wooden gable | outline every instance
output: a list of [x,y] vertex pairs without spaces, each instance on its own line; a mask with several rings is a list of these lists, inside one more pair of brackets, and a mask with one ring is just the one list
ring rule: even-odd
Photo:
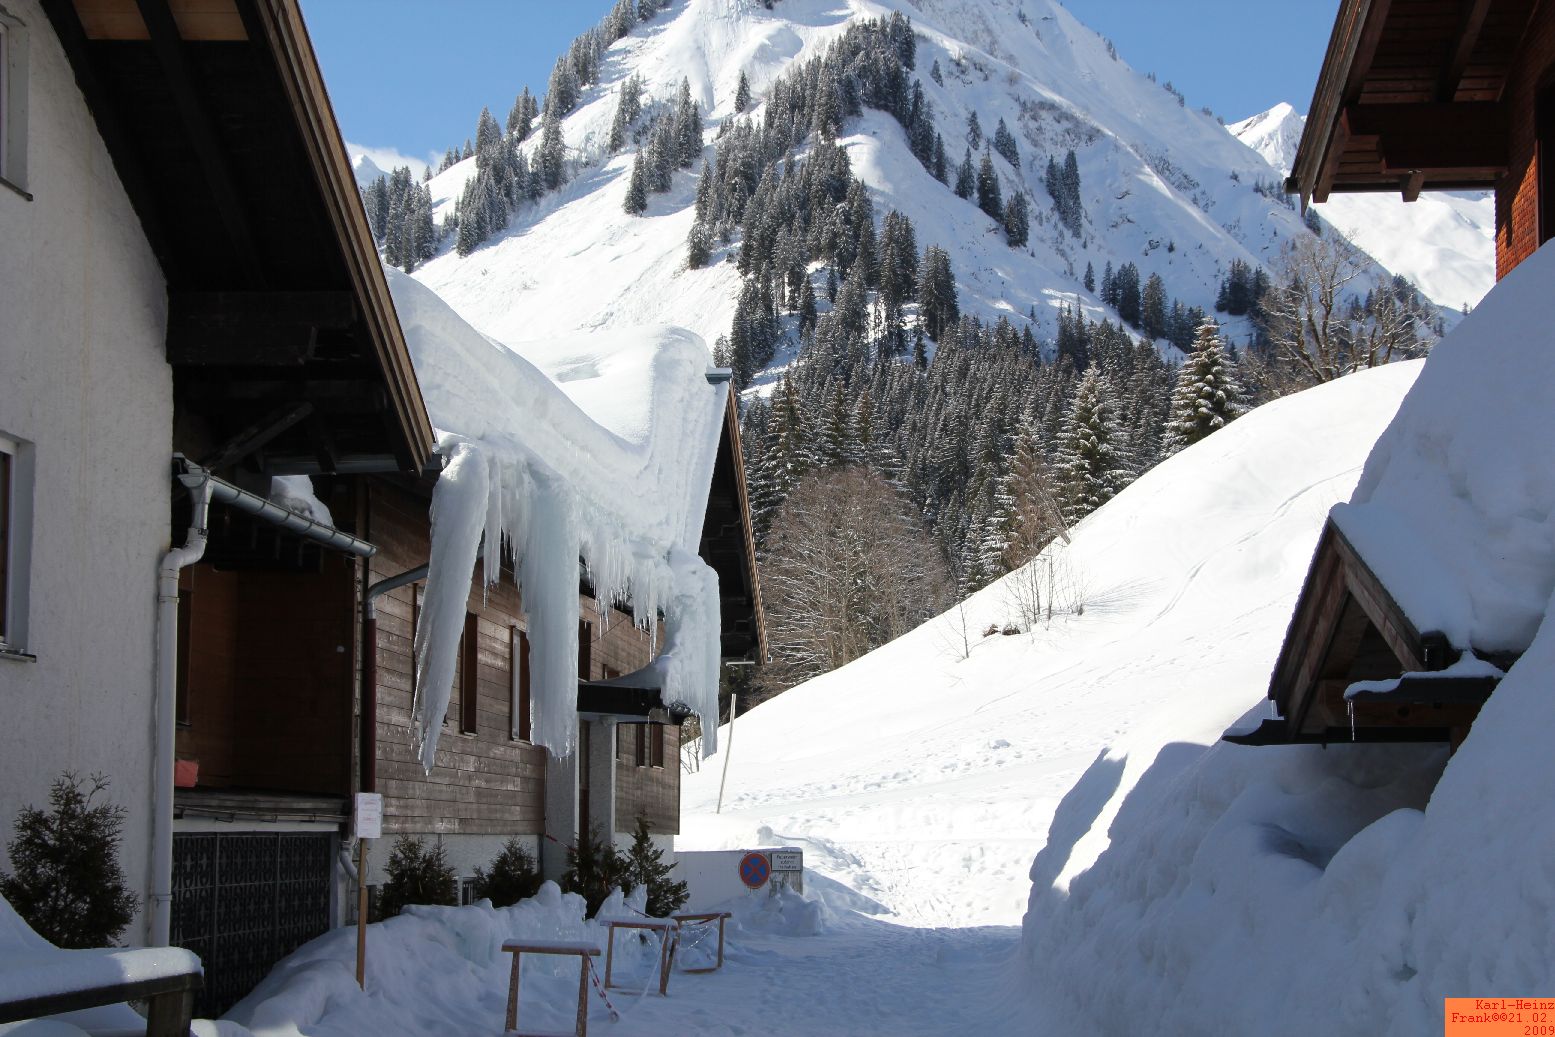
[[[1331,519],[1324,527],[1271,678],[1268,694],[1279,715],[1254,732],[1226,737],[1243,745],[1283,742],[1459,742],[1496,682],[1484,679],[1406,678],[1405,674],[1430,674],[1454,664],[1462,653],[1440,633],[1418,631],[1389,592]],[[1346,690],[1360,682],[1398,682],[1394,690],[1347,700]]]
[[167,358],[175,373],[175,446],[206,467],[220,471],[239,462],[266,474],[419,470],[431,455],[433,435],[350,167],[296,0],[41,0],[168,283]]
[[1346,0],[1341,4],[1288,187],[1307,201],[1325,202],[1332,191],[1398,191],[1411,201],[1424,189],[1494,188],[1510,163],[1510,114],[1506,101],[1507,88],[1520,61],[1525,60],[1522,44],[1538,5],[1534,0]]

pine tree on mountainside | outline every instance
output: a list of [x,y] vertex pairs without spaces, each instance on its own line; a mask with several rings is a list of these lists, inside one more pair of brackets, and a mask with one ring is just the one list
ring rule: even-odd
[[968,119],[967,142],[971,150],[981,149],[983,142],[983,135],[976,110],[970,113]]
[[974,168],[971,159],[971,152],[969,147],[965,152],[962,163],[958,166],[954,191],[959,198],[971,200],[976,187]]
[[1155,339],[1164,337],[1166,333],[1167,302],[1164,282],[1158,273],[1152,273],[1147,280],[1142,293],[1140,316],[1141,328],[1149,338]]
[[926,247],[919,269],[918,297],[920,318],[924,331],[937,342],[946,328],[959,318],[955,280],[947,253],[936,245]]
[[1005,206],[1003,222],[1007,243],[1014,248],[1024,247],[1028,243],[1029,233],[1029,221],[1025,196],[1017,191],[1011,195]]
[[[647,210],[647,182],[643,152],[639,151],[634,158],[627,190],[623,205],[624,212],[634,215],[640,215]],[[703,264],[693,263],[694,268]]]
[[1235,366],[1227,353],[1215,321],[1207,320],[1198,328],[1193,348],[1179,370],[1163,441],[1163,449],[1169,454],[1198,442],[1241,414],[1240,389],[1235,380]]
[[1066,524],[1073,525],[1112,498],[1134,478],[1135,471],[1125,438],[1116,418],[1116,404],[1113,387],[1097,366],[1092,366],[1080,379],[1070,404],[1058,445],[1056,471],[1059,499]]
[[1014,137],[1001,117],[998,123],[993,139],[993,150],[1001,155],[1016,170],[1020,170],[1020,163],[1018,147]]
[[947,160],[943,138],[937,131],[934,136],[933,155],[931,172],[935,179],[942,183],[948,183]]
[[1003,214],[1002,194],[997,173],[991,160],[990,152],[986,148],[978,169],[976,188],[979,208],[993,219],[1002,222]]
[[565,181],[564,163],[565,159],[565,147],[561,131],[559,118],[548,115],[542,120],[542,137],[537,156],[537,166],[540,173],[540,181],[546,190],[557,190]]
[[1092,264],[1088,261],[1083,279],[1083,284],[1088,292],[1095,292],[1096,288],[1095,272]]
[[751,92],[748,78],[744,70],[740,70],[734,101],[734,112],[743,113],[751,104]]

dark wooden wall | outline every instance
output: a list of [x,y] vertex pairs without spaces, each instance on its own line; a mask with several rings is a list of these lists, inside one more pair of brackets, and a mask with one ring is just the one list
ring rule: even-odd
[[662,765],[638,764],[636,747],[637,725],[617,725],[616,766],[617,793],[616,808],[617,830],[628,832],[634,830],[637,815],[644,814],[654,834],[679,834],[680,800],[679,725],[655,724],[646,726],[645,738],[660,740],[662,756],[653,757],[651,745],[645,746],[647,761],[662,760]]
[[182,699],[186,721],[177,732],[178,755],[199,760],[199,785],[344,795],[351,791],[351,732],[354,652],[354,561],[337,554],[325,553],[320,572],[219,571],[204,563],[185,570],[183,584],[186,601]]
[[[414,621],[420,585],[398,589],[378,598],[377,691],[377,753],[378,789],[385,797],[385,833],[509,834],[540,833],[544,825],[544,750],[512,736],[518,725],[512,711],[512,673],[517,661],[512,629],[524,627],[517,590],[509,578],[484,591],[474,580],[466,609],[477,616],[476,732],[460,731],[464,665],[456,680],[433,771],[426,775],[410,744]],[[370,561],[371,583],[426,563],[430,541],[427,499],[387,482],[373,481],[368,488],[368,529],[380,552]]]
[[[1536,101],[1539,88],[1547,84],[1555,59],[1555,9],[1542,4],[1532,19],[1501,99],[1510,115],[1511,140],[1508,170],[1496,190],[1496,259],[1498,280],[1538,249],[1540,242],[1539,156],[1536,144]],[[1545,162],[1555,161],[1555,156],[1542,156]],[[1545,204],[1555,204],[1554,198]]]

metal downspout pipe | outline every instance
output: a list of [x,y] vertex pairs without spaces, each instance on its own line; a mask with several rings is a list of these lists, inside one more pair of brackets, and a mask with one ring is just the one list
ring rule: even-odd
[[177,672],[179,571],[201,559],[206,548],[211,485],[206,479],[188,487],[192,500],[191,522],[183,546],[171,548],[162,558],[158,575],[153,732],[154,748],[152,786],[153,812],[150,885],[147,919],[147,942],[149,946],[169,946],[172,896],[174,777],[176,730],[176,676]]

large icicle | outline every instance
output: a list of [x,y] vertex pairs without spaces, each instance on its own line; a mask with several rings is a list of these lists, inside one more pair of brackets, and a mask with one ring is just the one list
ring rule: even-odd
[[[531,635],[532,736],[557,756],[571,753],[576,735],[578,565],[581,559],[601,610],[629,601],[635,622],[656,635],[660,615],[664,620],[664,650],[654,662],[666,704],[678,703],[706,718],[716,717],[720,640],[717,574],[696,555],[728,389],[706,382],[706,346],[679,329],[657,329],[604,345],[600,367],[615,367],[615,383],[589,386],[591,408],[607,411],[618,399],[637,411],[613,430],[599,424],[553,382],[521,357],[479,335],[423,286],[391,269],[388,276],[447,466],[434,489],[432,547],[424,609],[416,643],[418,684],[414,710],[414,741],[424,766],[430,770],[450,693],[469,585],[477,559],[488,585],[500,579],[504,553],[513,566]],[[704,752],[716,749],[716,723],[704,724]]]

